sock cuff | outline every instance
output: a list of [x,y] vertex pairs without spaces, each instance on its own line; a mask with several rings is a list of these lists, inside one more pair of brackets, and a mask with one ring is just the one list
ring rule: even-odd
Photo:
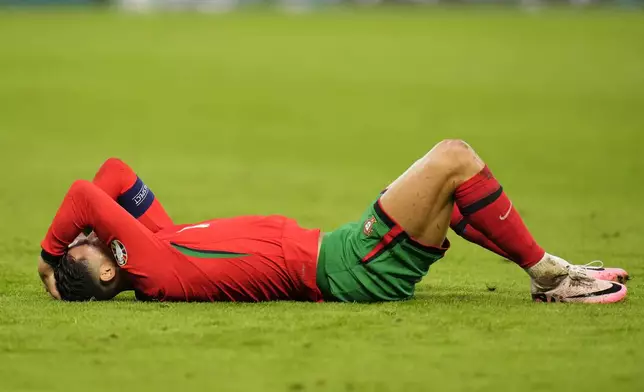
[[481,209],[497,200],[503,194],[503,189],[486,165],[481,171],[466,181],[458,187],[455,192],[455,200],[463,216],[469,215]]
[[503,196],[503,188],[499,186],[497,190],[492,193],[465,206],[461,207],[461,212],[464,216],[468,216],[477,212],[493,203]]

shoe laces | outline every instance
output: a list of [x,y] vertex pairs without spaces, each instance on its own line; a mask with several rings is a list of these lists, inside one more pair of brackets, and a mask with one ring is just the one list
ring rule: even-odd
[[580,277],[584,276],[589,277],[587,274],[587,270],[590,268],[603,268],[604,264],[602,260],[595,260],[583,265],[576,265],[570,264],[568,268],[569,274],[572,274],[573,278],[578,276]]
[[590,264],[595,263],[592,262],[585,265],[569,265],[567,269],[568,269],[568,274],[571,279],[576,280],[592,280],[595,279],[588,275],[586,267],[592,266]]
[[603,268],[604,265],[603,261],[599,260],[594,260],[582,266],[584,268]]

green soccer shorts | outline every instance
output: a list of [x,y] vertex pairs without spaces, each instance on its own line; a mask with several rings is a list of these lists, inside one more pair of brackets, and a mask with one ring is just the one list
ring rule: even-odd
[[359,222],[349,223],[332,232],[324,234],[318,260],[317,283],[327,301],[358,302],[372,302],[406,300],[413,296],[415,286],[427,273],[432,264],[442,258],[450,245],[447,239],[441,248],[426,246],[417,242],[406,233],[382,208],[378,199],[365,213]]

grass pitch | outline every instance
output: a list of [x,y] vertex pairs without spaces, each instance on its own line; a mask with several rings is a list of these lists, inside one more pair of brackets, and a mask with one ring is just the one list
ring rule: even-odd
[[[0,390],[5,391],[400,391],[644,391],[644,252],[641,247],[644,222],[644,165],[639,148],[644,140],[644,15],[609,11],[524,13],[498,10],[340,11],[288,17],[276,14],[128,16],[110,13],[64,12],[0,13],[0,193]],[[467,139],[492,167],[540,242],[551,252],[580,263],[599,258],[633,273],[628,301],[612,306],[537,305],[529,301],[527,276],[515,266],[459,240],[419,287],[415,301],[370,305],[289,303],[247,304],[182,304],[136,303],[129,294],[107,303],[68,304],[51,301],[44,293],[35,272],[39,243],[67,187],[75,178],[89,178],[105,158],[119,155],[140,173],[178,223],[221,216],[278,213],[296,217],[303,225],[328,230],[358,217],[375,195],[434,143],[449,136]]]

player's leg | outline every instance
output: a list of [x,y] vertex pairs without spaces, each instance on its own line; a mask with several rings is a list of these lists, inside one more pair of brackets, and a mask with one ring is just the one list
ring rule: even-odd
[[348,302],[367,302],[401,300],[409,298],[414,294],[415,286],[427,273],[432,263],[440,259],[449,246],[446,237],[453,205],[453,183],[464,181],[484,166],[475,156],[461,154],[453,148],[461,146],[455,142],[447,142],[439,145],[423,158],[418,161],[392,184],[374,205],[369,207],[360,221],[345,225],[324,236],[318,266],[320,270],[318,284],[325,297]]
[[482,233],[514,262],[526,270],[533,279],[533,293],[536,300],[561,300],[583,302],[613,302],[624,297],[627,291],[623,286],[591,279],[583,269],[575,267],[561,259],[546,253],[533,238],[501,186],[481,159],[465,142],[449,139],[438,144],[394,182],[380,200],[383,210],[417,241],[425,245],[438,246],[444,239],[452,212],[452,204],[454,200],[463,215],[473,227]]
[[172,226],[173,222],[158,199],[151,190],[126,163],[119,159],[115,158],[110,158],[103,163],[93,179],[93,183],[101,189],[133,216],[139,220],[146,227],[153,232],[157,232],[165,227]]
[[504,258],[508,259],[509,257],[505,252],[498,247],[482,233],[471,226],[465,217],[460,212],[458,206],[454,205],[450,222],[450,226],[455,233],[461,237],[472,243],[474,243]]
[[[482,233],[470,225],[467,218],[462,215],[456,204],[453,209],[450,226],[454,232],[471,243],[474,243],[506,259],[511,258]],[[606,280],[624,283],[629,279],[629,273],[623,269],[619,268],[604,267],[602,262],[596,261],[578,267],[584,268],[589,275],[597,279]]]

